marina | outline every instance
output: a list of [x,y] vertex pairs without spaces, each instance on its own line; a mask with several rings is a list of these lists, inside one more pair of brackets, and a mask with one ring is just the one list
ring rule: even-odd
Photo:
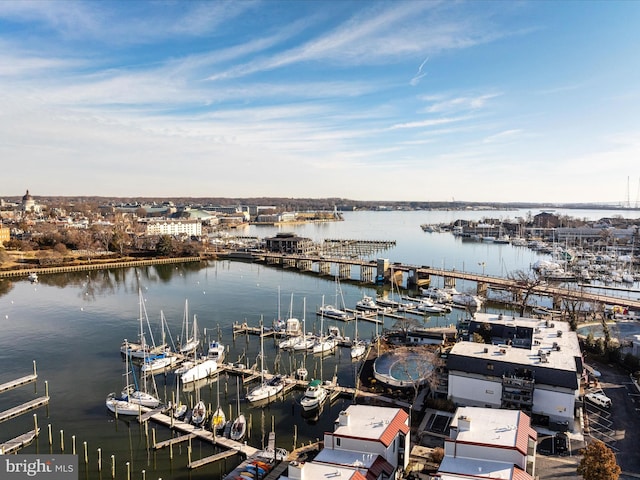
[[[145,469],[147,478],[173,478],[190,474],[192,479],[222,478],[247,461],[221,434],[214,444],[210,428],[199,428],[159,411],[142,413],[142,423],[135,417],[114,416],[103,407],[107,392],[122,390],[123,360],[118,351],[123,338],[136,338],[138,331],[138,293],[141,289],[152,328],[158,326],[161,309],[177,344],[186,298],[202,330],[202,356],[208,354],[205,347],[214,338],[226,346],[225,357],[214,376],[176,389],[176,376],[170,368],[153,375],[162,404],[174,402],[193,406],[197,396],[215,409],[217,389],[228,419],[235,417],[239,409],[246,415],[247,435],[240,445],[263,451],[270,429],[275,435],[273,448],[291,450],[322,437],[343,409],[356,402],[410,407],[411,402],[397,396],[392,387],[367,390],[358,387],[358,376],[377,348],[373,338],[404,324],[430,329],[449,327],[466,318],[465,309],[456,309],[442,316],[406,311],[388,312],[355,319],[356,302],[366,296],[400,300],[399,292],[390,292],[388,285],[358,279],[355,266],[353,280],[340,279],[346,307],[355,318],[347,321],[317,315],[324,297],[334,299],[338,263],[330,262],[330,274],[247,261],[217,260],[57,273],[38,273],[40,281],[31,284],[26,277],[0,280],[0,321],[4,330],[0,342],[0,360],[6,368],[0,374],[0,386],[19,385],[0,395],[0,410],[4,411],[34,399],[28,386],[46,379],[51,389],[45,422],[77,439],[89,458],[79,466],[89,478],[99,475],[99,464],[106,476],[111,465],[118,478],[125,478],[127,466],[138,478]],[[444,276],[455,276],[457,290],[476,292],[478,279],[501,277],[501,272],[528,268],[541,254],[509,245],[478,243],[461,244],[448,233],[425,234],[419,227],[416,214],[399,216],[401,224],[390,223],[398,242],[383,256],[407,266],[431,265],[431,285],[444,284]],[[283,392],[265,404],[252,405],[244,399],[247,391],[259,381],[260,321],[269,326],[278,318],[278,290],[285,296],[294,295],[293,314],[302,320],[305,297],[307,331],[316,334],[336,327],[342,337],[366,340],[369,353],[353,361],[346,341],[329,355],[279,350],[276,332],[264,331],[265,380],[281,374],[287,378]],[[311,416],[305,414],[299,401],[310,382],[316,378],[328,383],[333,398]],[[4,445],[35,430],[28,413],[5,420],[0,440]],[[13,451],[69,451],[69,440],[40,434]],[[333,230],[350,224],[342,221],[340,225],[324,225],[322,234],[334,239],[344,235]],[[37,359],[38,377],[21,376],[25,365]],[[486,301],[482,311],[503,311],[508,306]],[[305,380],[296,378],[296,371],[303,365],[309,374]],[[173,437],[184,439],[155,449]],[[425,255],[426,235],[434,242]],[[620,290],[619,298],[638,301]],[[300,225],[301,235],[315,227]],[[552,296],[544,306],[553,311]],[[256,236],[270,235],[269,226]],[[171,419],[184,430],[171,428]],[[411,302],[421,299],[414,291]],[[358,232],[344,236],[358,239]],[[376,222],[366,215],[365,224]],[[607,299],[611,290],[601,291]],[[75,394],[82,384],[82,395]],[[440,251],[439,241],[447,246]],[[336,386],[330,385],[335,374]],[[197,430],[200,435],[187,437]]]

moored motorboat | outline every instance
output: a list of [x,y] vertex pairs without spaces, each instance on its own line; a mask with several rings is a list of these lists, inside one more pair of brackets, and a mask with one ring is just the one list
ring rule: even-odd
[[322,385],[322,381],[318,379],[313,379],[308,385],[303,396],[300,401],[302,408],[307,411],[320,408],[325,401],[328,395],[327,390]]
[[452,295],[452,301],[453,305],[463,308],[471,308],[480,309],[482,305],[483,301],[479,296],[474,295],[466,293],[461,293]]
[[225,356],[225,346],[218,341],[211,341],[208,346],[207,357],[214,360],[219,364],[222,363]]

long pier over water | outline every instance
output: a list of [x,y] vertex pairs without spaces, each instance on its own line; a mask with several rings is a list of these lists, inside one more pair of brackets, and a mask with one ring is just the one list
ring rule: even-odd
[[[402,283],[402,276],[407,275],[407,288],[414,288],[429,284],[432,276],[443,277],[445,285],[454,285],[457,280],[476,282],[478,293],[483,294],[489,289],[510,291],[516,296],[522,295],[525,289],[517,280],[461,271],[398,263],[391,263],[383,259],[371,261],[357,258],[329,258],[319,255],[296,255],[266,252],[244,254],[244,259],[284,268],[292,268],[300,271],[313,272],[323,275],[330,275],[332,270],[336,270],[339,277],[343,279],[358,280],[365,283],[388,283],[393,282],[398,285]],[[572,287],[549,284],[541,284],[532,287],[531,294],[553,297],[554,303],[562,299],[600,304],[612,304],[634,309],[640,309],[640,299],[597,293],[587,290],[588,285],[578,284]],[[354,269],[359,272],[355,279],[353,273]],[[235,258],[232,253],[228,258]]]

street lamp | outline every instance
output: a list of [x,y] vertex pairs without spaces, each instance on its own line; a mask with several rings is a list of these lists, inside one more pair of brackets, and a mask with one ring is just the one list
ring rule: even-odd
[[482,267],[482,274],[484,277],[485,273],[485,267],[486,265],[484,261],[482,262],[478,262],[478,265]]

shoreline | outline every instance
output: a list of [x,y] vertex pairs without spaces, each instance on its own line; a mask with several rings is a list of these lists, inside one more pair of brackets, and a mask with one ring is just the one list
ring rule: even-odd
[[31,268],[23,268],[21,265],[15,268],[0,270],[0,279],[19,277],[27,277],[30,273],[43,274],[52,274],[73,272],[89,270],[96,270],[112,268],[121,268],[154,265],[161,264],[184,263],[206,261],[217,258],[215,256],[207,255],[209,256],[185,257],[153,258],[149,258],[138,260],[128,260],[118,259],[117,261],[109,260],[106,261],[102,260],[74,260],[71,264],[46,267],[35,266]]

